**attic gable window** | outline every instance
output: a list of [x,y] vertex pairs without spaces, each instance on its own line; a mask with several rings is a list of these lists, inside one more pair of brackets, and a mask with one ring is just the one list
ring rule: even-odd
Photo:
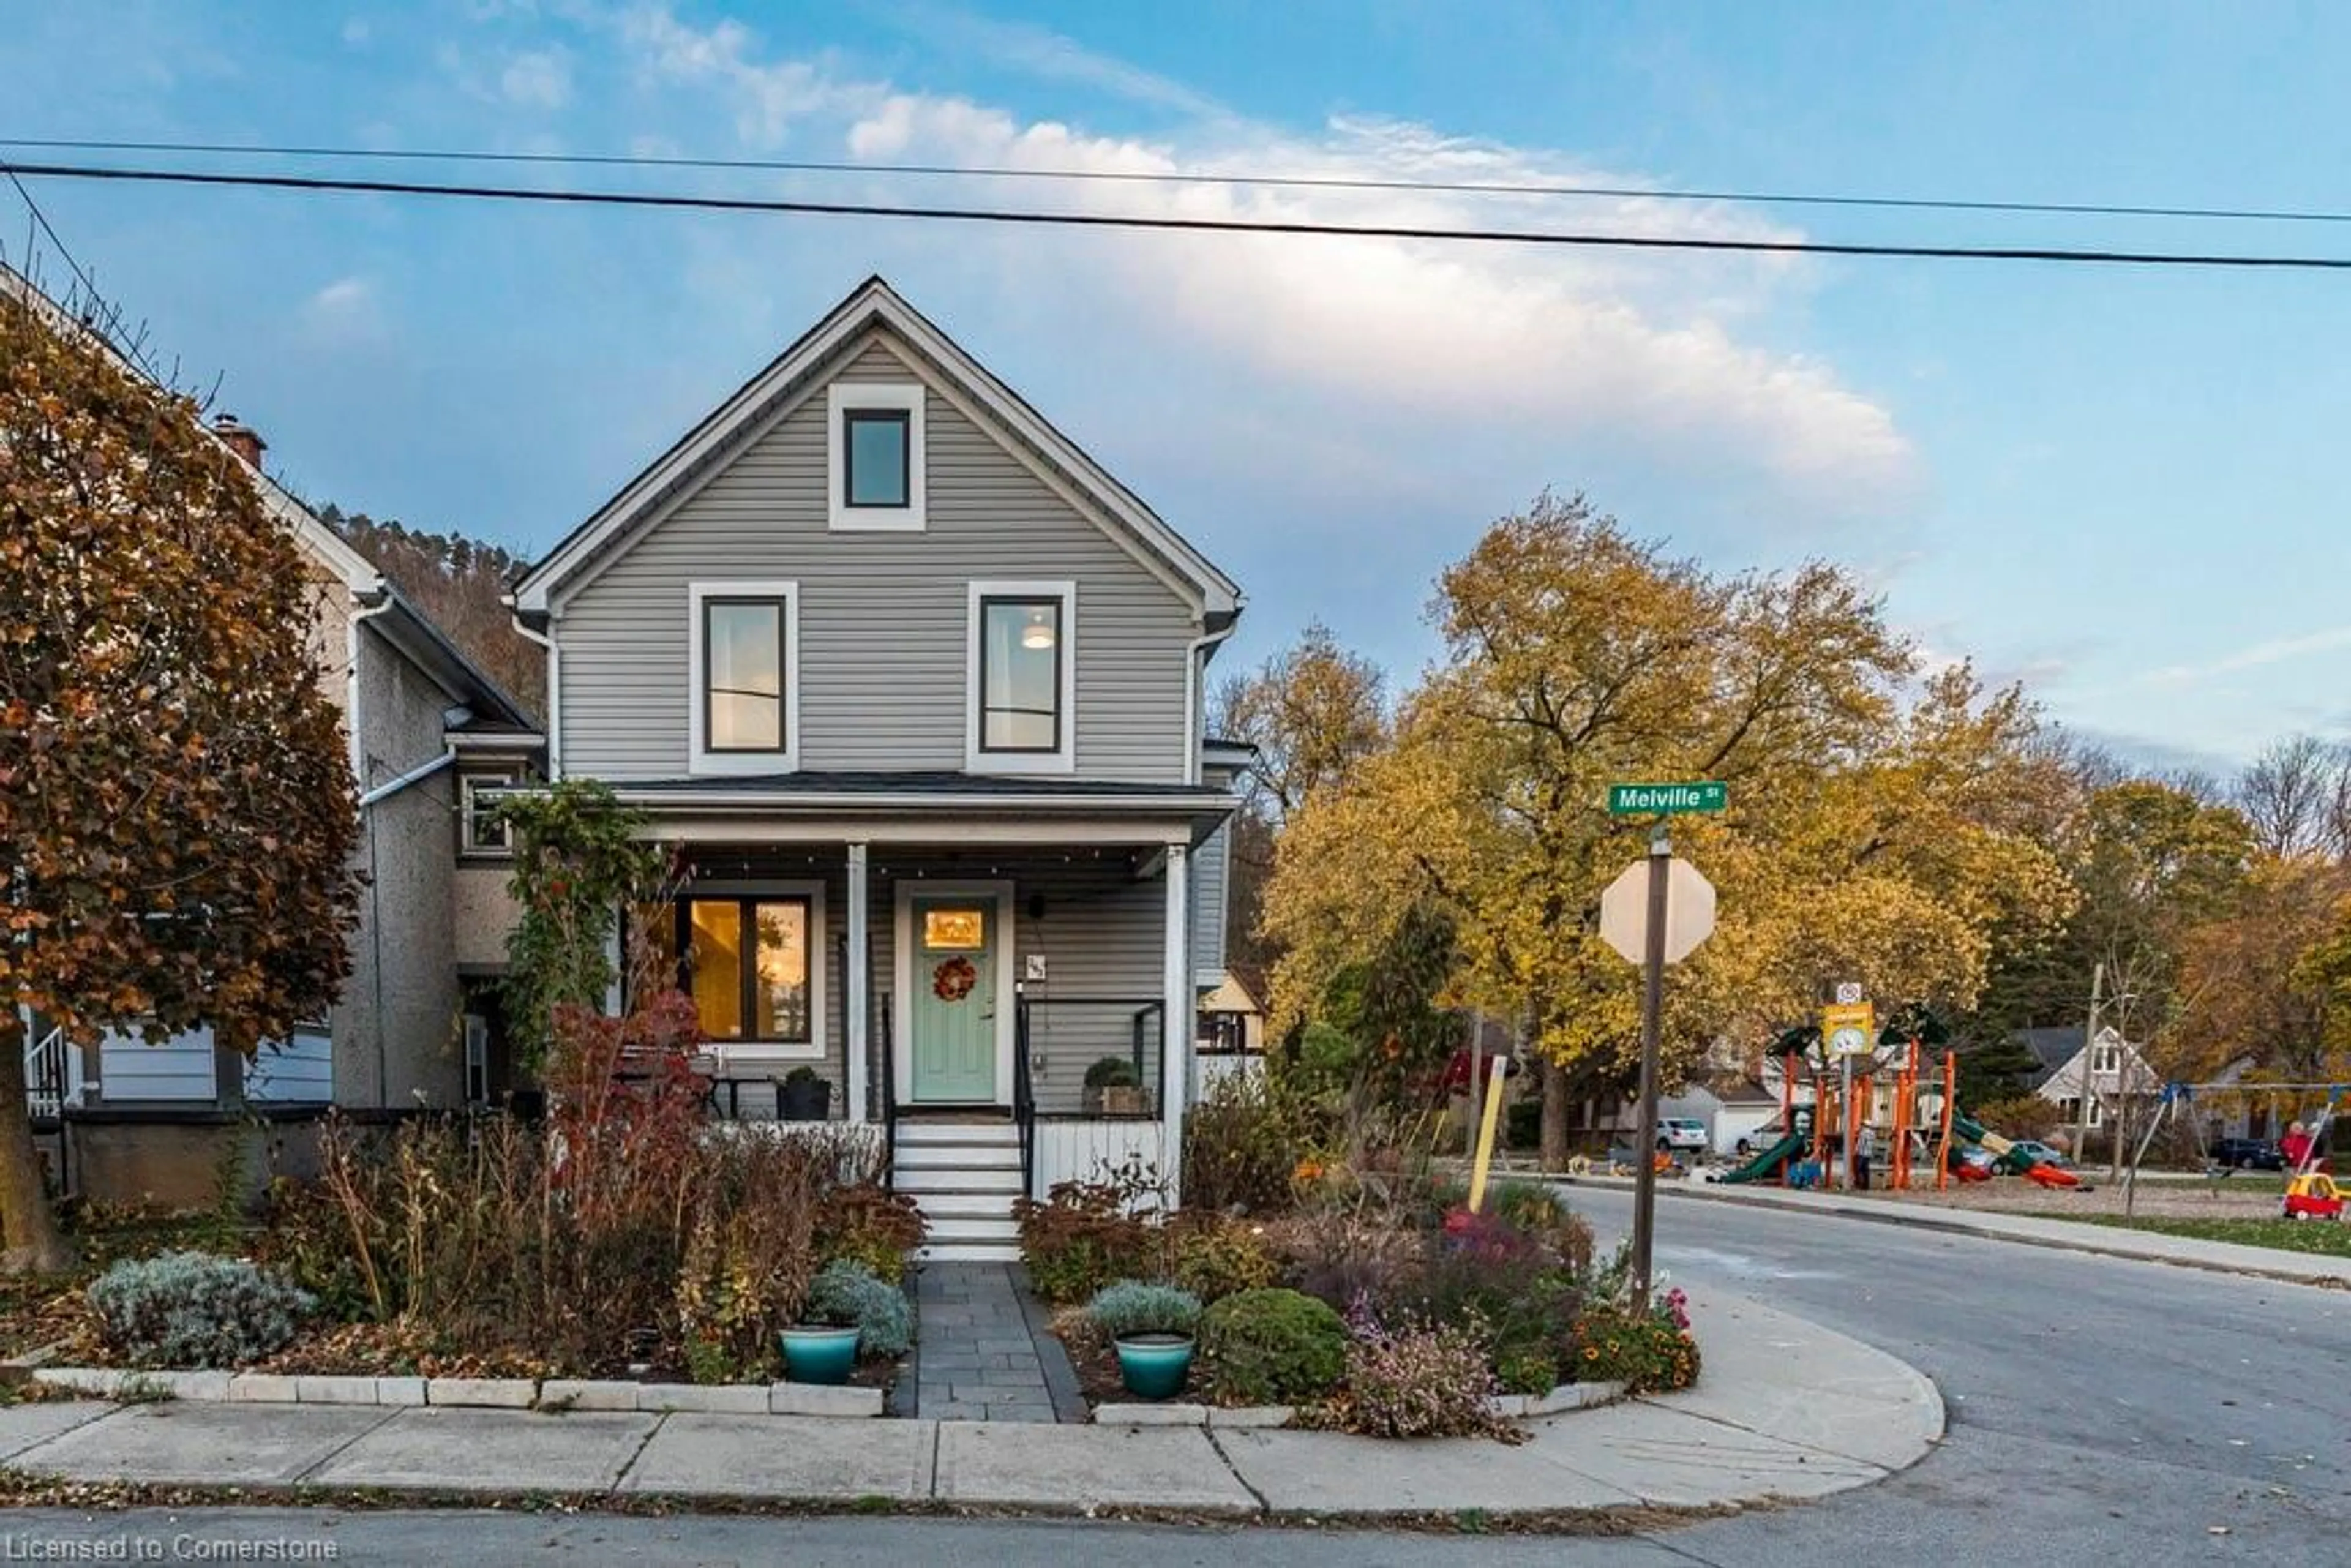
[[829,525],[833,531],[922,531],[925,526],[925,393],[920,383],[837,382],[829,389],[827,401]]

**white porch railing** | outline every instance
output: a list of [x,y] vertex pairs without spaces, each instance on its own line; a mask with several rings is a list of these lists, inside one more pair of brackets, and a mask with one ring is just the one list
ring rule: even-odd
[[66,1040],[62,1026],[55,1027],[26,1050],[24,1063],[28,1113],[35,1118],[59,1116],[71,1093],[71,1050]]

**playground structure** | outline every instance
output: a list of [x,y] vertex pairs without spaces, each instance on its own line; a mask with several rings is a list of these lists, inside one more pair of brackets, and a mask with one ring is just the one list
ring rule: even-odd
[[[1881,1039],[1876,1051],[1833,1062],[1815,1041],[1805,1050],[1785,1051],[1782,1058],[1782,1136],[1760,1155],[1712,1179],[1730,1186],[1777,1180],[1782,1186],[1823,1186],[1833,1173],[1842,1172],[1838,1186],[1855,1186],[1856,1152],[1865,1128],[1876,1129],[1877,1079],[1891,1077],[1885,1123],[1889,1124],[1883,1186],[1901,1192],[1921,1184],[1920,1156],[1927,1156],[1938,1191],[1954,1180],[2006,1170],[2050,1189],[2080,1187],[2079,1176],[2041,1157],[1957,1111],[1956,1056],[1946,1051],[1938,1065],[1924,1062],[1921,1039]],[[1988,1160],[1981,1168],[1963,1156],[1969,1147],[1981,1148]],[[1808,1101],[1798,1099],[1798,1080],[1807,1080]]]

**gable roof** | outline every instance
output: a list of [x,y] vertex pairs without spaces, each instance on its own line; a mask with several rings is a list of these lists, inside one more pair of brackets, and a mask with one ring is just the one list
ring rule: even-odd
[[[359,601],[383,611],[376,623],[401,652],[454,696],[498,720],[529,727],[529,716],[461,650],[444,630],[402,595],[384,574],[287,489],[257,466],[246,465],[216,431],[198,419],[196,427],[244,468],[267,515],[292,535],[298,547],[325,568]],[[121,373],[162,389],[153,376],[122,352],[103,332],[74,314],[5,261],[0,261],[0,297],[16,300],[61,338],[78,338],[99,350]]]
[[821,319],[647,466],[523,576],[514,589],[513,602],[526,615],[545,614],[559,587],[627,542],[640,528],[733,457],[780,407],[795,401],[870,328],[886,327],[946,380],[977,402],[1016,445],[1063,476],[1088,502],[1097,522],[1129,548],[1162,565],[1198,598],[1204,616],[1228,619],[1240,608],[1239,588],[1151,508],[877,276],[870,277]]

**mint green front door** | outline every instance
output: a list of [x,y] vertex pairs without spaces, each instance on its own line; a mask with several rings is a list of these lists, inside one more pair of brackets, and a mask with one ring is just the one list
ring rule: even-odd
[[969,898],[926,896],[911,899],[911,1100],[917,1103],[997,1103],[998,1014],[995,898],[990,896]]

